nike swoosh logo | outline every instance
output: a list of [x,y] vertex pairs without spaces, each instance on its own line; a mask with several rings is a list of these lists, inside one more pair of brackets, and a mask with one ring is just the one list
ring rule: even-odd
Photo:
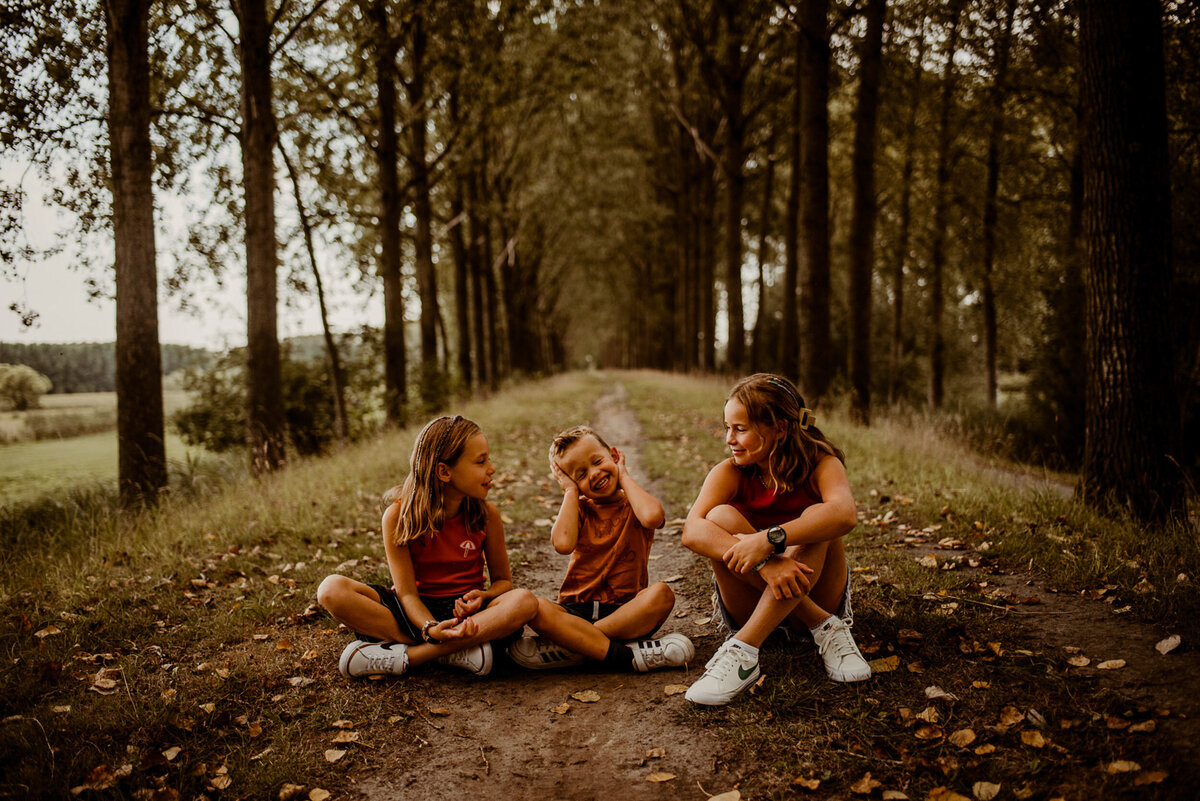
[[745,669],[738,665],[738,675],[741,680],[745,680],[750,677],[753,673],[757,665],[755,665],[749,669]]

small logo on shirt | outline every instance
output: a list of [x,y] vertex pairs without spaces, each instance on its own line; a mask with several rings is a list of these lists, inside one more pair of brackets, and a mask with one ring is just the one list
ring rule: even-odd
[[463,551],[463,559],[466,560],[471,557],[471,552],[477,549],[477,547],[471,540],[465,540],[460,544]]

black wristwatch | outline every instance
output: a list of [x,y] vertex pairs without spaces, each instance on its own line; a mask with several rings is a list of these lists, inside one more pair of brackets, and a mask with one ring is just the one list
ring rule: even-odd
[[786,548],[787,542],[787,536],[785,531],[779,526],[772,526],[766,530],[767,542],[773,546],[775,554],[782,554]]

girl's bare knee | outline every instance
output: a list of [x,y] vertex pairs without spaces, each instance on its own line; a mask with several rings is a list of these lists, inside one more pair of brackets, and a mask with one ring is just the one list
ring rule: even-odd
[[511,596],[508,600],[516,617],[524,623],[532,620],[539,615],[541,601],[527,589],[515,588],[504,595]]
[[720,504],[711,509],[705,517],[711,522],[730,533],[748,533],[753,530],[747,522],[743,514],[729,504]]
[[317,590],[317,600],[319,605],[328,611],[332,612],[334,608],[338,606],[347,591],[347,580],[344,576],[333,574],[323,579]]

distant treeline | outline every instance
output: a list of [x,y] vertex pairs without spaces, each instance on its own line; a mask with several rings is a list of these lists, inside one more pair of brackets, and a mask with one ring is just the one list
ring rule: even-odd
[[[27,365],[48,377],[53,382],[52,393],[105,392],[115,390],[115,343],[12,343],[0,342],[0,363],[21,364]],[[205,349],[188,346],[167,344],[162,346],[162,360],[164,376],[180,369],[205,363],[212,358],[211,352]]]

